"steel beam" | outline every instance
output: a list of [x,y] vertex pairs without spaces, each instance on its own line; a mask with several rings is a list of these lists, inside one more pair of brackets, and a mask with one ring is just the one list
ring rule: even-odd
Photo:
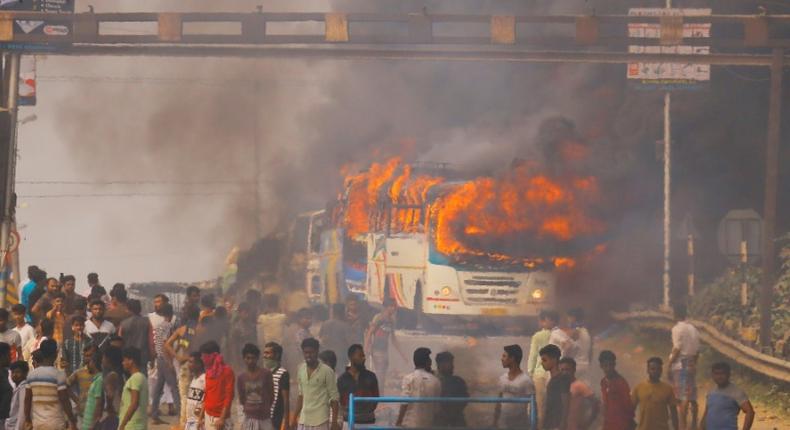
[[[59,53],[67,55],[167,56],[200,57],[208,56],[225,57],[315,58],[338,59],[381,59],[404,60],[532,62],[553,63],[596,63],[623,64],[637,62],[655,63],[666,62],[738,66],[749,66],[766,67],[772,65],[773,55],[731,54],[691,55],[679,54],[641,54],[622,52],[592,51],[530,51],[506,49],[452,48],[437,49],[334,46],[253,46],[173,45],[151,44],[147,45],[125,44],[112,45],[92,44],[75,44]],[[790,66],[790,58],[785,58],[784,67]]]

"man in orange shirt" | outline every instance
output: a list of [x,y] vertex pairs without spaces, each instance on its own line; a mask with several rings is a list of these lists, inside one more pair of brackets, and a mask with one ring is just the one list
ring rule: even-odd
[[210,430],[231,430],[233,426],[230,417],[232,404],[234,396],[234,389],[235,375],[232,369],[225,363],[220,351],[219,345],[214,341],[208,341],[200,347],[201,356],[205,366],[206,378],[204,403],[205,417],[205,429]]

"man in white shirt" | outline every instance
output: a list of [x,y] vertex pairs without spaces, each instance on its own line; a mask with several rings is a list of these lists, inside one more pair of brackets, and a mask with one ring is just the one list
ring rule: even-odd
[[[404,376],[402,383],[402,397],[438,397],[441,392],[441,384],[438,378],[434,376],[431,370],[432,361],[430,356],[431,350],[427,348],[421,347],[415,350],[413,356],[415,371]],[[434,424],[434,403],[405,403],[401,405],[396,425],[400,427],[421,428],[428,428]]]
[[11,315],[14,322],[14,331],[20,334],[22,348],[32,339],[36,337],[35,330],[26,320],[26,309],[24,305],[20,304],[16,304],[11,309]]
[[9,416],[6,420],[4,430],[22,430],[23,426],[22,411],[27,386],[26,379],[28,375],[29,369],[27,362],[23,361],[18,361],[11,364],[10,367],[12,381],[16,385],[14,389],[9,411]]
[[675,305],[675,315],[676,323],[672,330],[672,350],[669,357],[670,373],[671,382],[675,391],[675,395],[679,402],[678,406],[679,418],[679,430],[687,430],[688,426],[688,413],[691,409],[691,428],[696,430],[698,414],[696,372],[696,368],[700,345],[698,330],[687,319],[687,309],[684,304]]
[[21,335],[16,331],[8,327],[8,322],[10,315],[7,309],[4,308],[0,308],[0,342],[5,342],[10,346],[11,352],[10,362],[13,362],[19,359],[22,355],[22,342]]
[[159,324],[165,320],[165,318],[162,314],[162,308],[165,304],[169,304],[169,298],[164,294],[158,294],[153,298],[154,311],[148,314],[147,317],[151,325],[152,329],[156,329]]
[[568,315],[569,325],[573,331],[573,338],[576,342],[577,348],[573,357],[576,365],[575,377],[583,381],[588,384],[590,383],[588,373],[592,356],[592,340],[589,332],[585,325],[583,308],[575,308],[568,311]]
[[549,340],[549,344],[553,344],[560,348],[562,358],[563,357],[575,357],[579,348],[577,344],[565,330],[559,325],[552,328]]
[[116,330],[115,326],[111,322],[104,319],[106,308],[105,302],[97,299],[90,303],[91,318],[86,322],[84,332],[93,342],[98,348],[102,348],[108,342],[111,335],[115,334]]
[[[505,346],[501,359],[502,367],[508,370],[499,378],[499,397],[506,398],[522,398],[535,394],[535,386],[529,375],[519,367],[523,357],[523,352],[520,346],[516,344]],[[497,403],[494,416],[494,427],[507,429],[522,428],[529,419],[527,404],[521,403]]]

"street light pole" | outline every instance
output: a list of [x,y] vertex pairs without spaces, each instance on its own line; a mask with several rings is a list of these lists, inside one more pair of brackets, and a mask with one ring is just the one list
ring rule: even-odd
[[[671,260],[671,119],[670,115],[671,95],[667,90],[664,95],[664,114],[663,175],[663,243],[664,247],[663,252],[663,275],[662,279],[663,287],[663,298],[662,305],[665,310],[670,310],[670,291],[671,279],[670,275],[671,265],[670,258]],[[666,0],[666,9],[672,8],[671,0]]]
[[10,278],[5,278],[8,271],[8,265],[12,264],[10,242],[12,227],[14,220],[14,209],[15,203],[14,192],[16,152],[16,135],[18,84],[20,54],[6,51],[2,55],[2,86],[4,98],[2,102],[3,107],[0,113],[0,182],[2,186],[0,190],[0,274],[0,307],[5,306],[7,294],[11,292],[8,288],[12,283]]
[[261,217],[262,213],[260,197],[260,178],[261,174],[260,170],[259,139],[259,109],[258,109],[260,97],[260,82],[256,78],[254,85],[253,98],[254,96],[253,107],[253,139],[254,185],[254,219],[256,236],[256,240],[262,237]]
[[773,48],[773,59],[770,70],[771,82],[770,87],[768,121],[766,148],[766,178],[764,202],[764,234],[762,258],[763,279],[759,303],[760,315],[760,345],[764,348],[770,348],[772,340],[771,332],[772,328],[771,313],[776,261],[775,248],[775,239],[778,187],[778,165],[781,130],[782,91],[783,81],[783,60],[784,50],[780,48]]

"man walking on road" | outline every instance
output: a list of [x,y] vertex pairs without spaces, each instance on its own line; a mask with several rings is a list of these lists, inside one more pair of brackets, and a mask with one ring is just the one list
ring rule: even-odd
[[391,342],[405,362],[407,359],[402,352],[395,335],[397,304],[392,300],[386,300],[384,304],[384,309],[373,318],[366,333],[365,340],[365,350],[370,352],[372,356],[373,367],[383,386],[386,386],[387,373],[389,369],[389,347]]
[[304,359],[304,363],[300,365],[297,376],[298,390],[298,396],[294,414],[294,421],[291,427],[299,430],[339,430],[337,419],[338,415],[338,400],[339,396],[334,372],[326,365],[318,361],[319,341],[313,338],[308,338],[302,341],[301,347]]
[[672,429],[678,430],[678,416],[677,403],[672,386],[661,381],[663,362],[659,357],[651,357],[647,362],[648,380],[637,385],[632,392],[632,399],[634,406],[638,408],[638,430],[669,430],[668,422],[671,416]]
[[670,369],[669,377],[675,391],[675,396],[678,400],[679,430],[685,430],[689,428],[688,423],[689,411],[691,416],[691,430],[696,430],[698,415],[696,369],[700,344],[698,330],[687,319],[687,309],[685,305],[680,304],[675,307],[676,324],[672,329],[672,341],[673,347],[668,360]]
[[[402,396],[415,398],[424,397],[438,397],[441,392],[441,383],[431,371],[432,361],[430,356],[431,350],[421,346],[415,350],[413,356],[415,371],[404,376],[402,384]],[[403,403],[400,408],[396,426],[415,428],[427,428],[433,425],[436,406],[432,403]]]
[[702,430],[738,430],[738,414],[742,411],[746,414],[742,430],[750,430],[754,421],[755,411],[747,396],[741,389],[730,382],[731,369],[727,363],[719,362],[712,365],[712,377],[717,387],[709,392],[706,399],[706,406],[701,425]]
[[170,387],[175,407],[174,411],[180,416],[181,399],[178,388],[178,379],[173,362],[173,357],[169,355],[165,349],[165,342],[169,338],[173,331],[172,316],[173,318],[173,307],[168,303],[164,303],[160,309],[163,319],[157,325],[153,332],[154,354],[154,363],[155,384],[153,389],[151,411],[151,416],[154,422],[158,424],[163,423],[159,413],[161,399],[165,389],[166,384]]

